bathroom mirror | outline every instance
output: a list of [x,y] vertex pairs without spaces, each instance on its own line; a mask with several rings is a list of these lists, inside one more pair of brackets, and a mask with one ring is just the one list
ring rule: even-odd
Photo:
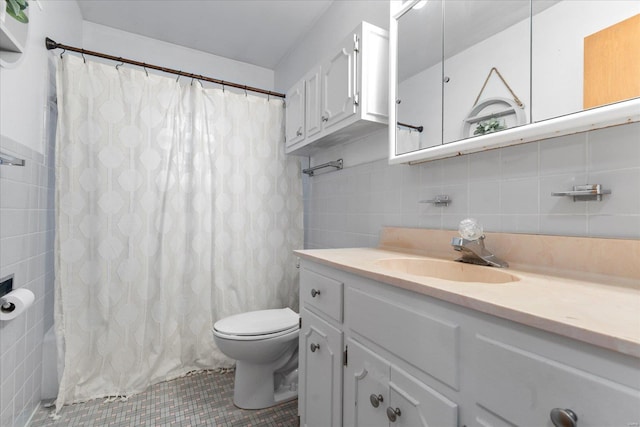
[[[590,48],[587,43],[590,36],[630,19],[640,19],[640,2],[607,0],[515,0],[507,2],[499,0],[467,1],[425,0],[392,1],[390,28],[390,100],[396,100],[390,109],[390,123],[399,123],[390,127],[390,163],[409,163],[448,157],[640,120],[640,81],[637,77],[638,55],[625,54],[624,49],[613,49],[616,53],[602,59],[603,49]],[[630,70],[620,83],[621,90],[607,100],[587,101],[589,91],[607,95],[613,92],[607,85],[607,68],[601,64],[609,64],[608,72],[622,68]],[[589,77],[588,61],[598,66],[599,77]],[[613,44],[634,50],[615,38],[620,31],[613,29]],[[640,38],[623,32],[622,39],[627,40]],[[628,31],[638,31],[639,25],[632,21]],[[626,64],[635,58],[636,64]],[[620,74],[616,70],[613,80]]]

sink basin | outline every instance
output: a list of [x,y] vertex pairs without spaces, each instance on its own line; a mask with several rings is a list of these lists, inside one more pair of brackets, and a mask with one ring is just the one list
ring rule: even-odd
[[379,260],[374,263],[378,267],[392,271],[414,275],[430,277],[451,281],[462,282],[471,282],[490,283],[497,284],[515,282],[519,280],[519,278],[505,271],[491,267],[468,264],[454,261],[423,258],[391,258]]

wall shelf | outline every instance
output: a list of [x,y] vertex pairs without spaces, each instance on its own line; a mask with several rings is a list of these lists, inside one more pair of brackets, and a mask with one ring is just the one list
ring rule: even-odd
[[20,23],[8,15],[4,14],[0,20],[0,66],[7,68],[15,66],[23,55],[26,49],[28,33],[28,24]]

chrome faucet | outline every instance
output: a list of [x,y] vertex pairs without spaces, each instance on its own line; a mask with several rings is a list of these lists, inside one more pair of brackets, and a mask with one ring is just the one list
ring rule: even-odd
[[470,240],[460,237],[453,237],[451,243],[454,249],[462,253],[462,255],[457,261],[481,265],[485,265],[503,268],[509,267],[506,261],[500,259],[485,248],[484,241],[485,237],[483,234],[481,237],[475,240]]

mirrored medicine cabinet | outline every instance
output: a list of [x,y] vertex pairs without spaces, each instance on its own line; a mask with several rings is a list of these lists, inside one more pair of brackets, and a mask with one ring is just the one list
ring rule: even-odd
[[631,122],[640,120],[640,1],[622,0],[391,0],[390,31],[390,124],[390,152],[390,163],[410,163],[438,159]]

